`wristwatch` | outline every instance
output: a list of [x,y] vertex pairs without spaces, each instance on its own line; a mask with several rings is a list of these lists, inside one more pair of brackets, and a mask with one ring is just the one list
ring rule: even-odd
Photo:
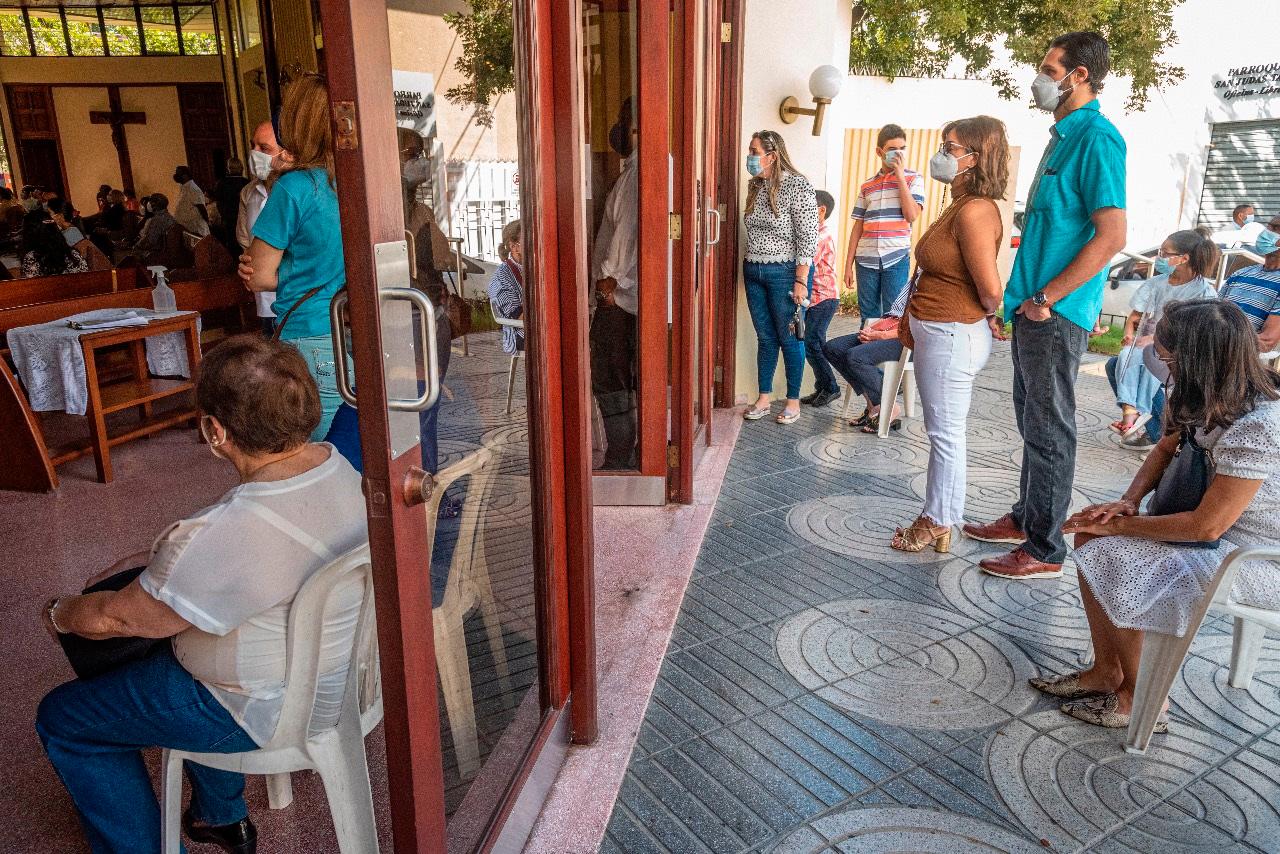
[[1048,296],[1043,290],[1038,290],[1031,298],[1032,303],[1039,307],[1048,307],[1050,303]]

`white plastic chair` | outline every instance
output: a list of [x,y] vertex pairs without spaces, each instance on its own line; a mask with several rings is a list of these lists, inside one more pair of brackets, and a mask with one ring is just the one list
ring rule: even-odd
[[468,653],[463,618],[474,608],[479,607],[504,697],[510,697],[511,689],[504,640],[496,602],[490,582],[484,545],[484,522],[498,457],[491,448],[481,448],[440,472],[431,498],[426,504],[429,543],[434,550],[439,505],[449,486],[461,478],[470,476],[471,482],[461,510],[459,530],[444,594],[440,605],[434,608],[432,617],[436,660],[460,776],[469,780],[480,767]]
[[879,438],[887,438],[889,434],[893,405],[900,387],[903,392],[904,412],[907,417],[916,417],[914,366],[911,349],[904,347],[900,357],[896,362],[883,363],[884,378],[880,403],[878,433]]
[[1146,752],[1157,719],[1194,638],[1211,607],[1233,617],[1235,621],[1229,683],[1233,688],[1248,689],[1261,652],[1266,630],[1280,631],[1280,612],[1262,609],[1234,602],[1231,593],[1239,566],[1244,561],[1259,560],[1280,561],[1280,546],[1241,547],[1231,552],[1223,561],[1192,616],[1186,634],[1182,637],[1147,631],[1144,637],[1132,711],[1125,746],[1126,752],[1141,754]]
[[[361,713],[362,675],[377,669],[376,642],[369,637],[374,630],[373,592],[367,543],[342,556],[314,574],[302,587],[291,606],[288,621],[285,695],[279,721],[271,741],[256,751],[228,754],[164,750],[162,760],[161,805],[164,854],[179,854],[181,838],[180,823],[183,761],[232,772],[270,775],[289,798],[288,772],[315,769],[323,781],[342,854],[363,854],[377,850],[378,842],[366,757]],[[320,681],[323,662],[343,654],[349,664],[340,690]],[[380,698],[366,713],[381,718]],[[326,615],[335,629],[325,632]],[[365,678],[364,687],[377,686]]]
[[[512,408],[514,387],[519,359],[523,356],[523,350],[517,350],[517,352],[511,355],[508,378],[505,413],[510,415]],[[523,319],[515,319],[495,317],[495,321],[501,326],[524,330]]]
[[[892,414],[892,406],[900,385],[904,393],[904,411],[907,417],[915,417],[917,409],[915,404],[916,392],[914,377],[914,363],[911,359],[911,350],[904,348],[899,360],[881,363],[879,366],[884,375],[880,404],[880,421],[877,432],[881,438],[888,437],[888,425],[892,419],[885,416]],[[846,386],[843,403],[842,418],[846,418],[854,396],[853,386]]]

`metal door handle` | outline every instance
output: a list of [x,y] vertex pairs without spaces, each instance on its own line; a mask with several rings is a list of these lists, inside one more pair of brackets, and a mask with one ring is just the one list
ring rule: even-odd
[[[425,294],[412,288],[387,288],[378,292],[382,301],[405,300],[418,309],[426,382],[424,392],[415,399],[388,399],[387,406],[392,411],[421,412],[431,408],[438,401],[440,386],[435,316],[434,307]],[[348,358],[344,318],[348,303],[348,296],[345,289],[334,297],[330,307],[331,333],[334,342],[337,389],[341,397],[352,406],[357,406],[357,398],[351,383],[347,365]]]
[[350,379],[347,366],[348,362],[345,316],[349,299],[345,288],[334,296],[330,304],[331,334],[335,356],[335,367],[337,383],[337,390],[342,399],[353,407],[357,406],[357,398]]
[[707,248],[717,245],[721,239],[722,221],[721,213],[718,208],[708,207],[707,212],[708,216],[714,216],[715,226],[714,235],[714,239],[709,239],[706,244]]
[[412,231],[405,229],[404,233],[406,241],[408,254],[409,271],[410,279],[416,282],[418,275],[416,252],[416,237]]

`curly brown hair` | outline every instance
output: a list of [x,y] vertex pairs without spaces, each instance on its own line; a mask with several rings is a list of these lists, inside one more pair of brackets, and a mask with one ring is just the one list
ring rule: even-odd
[[1005,124],[997,118],[980,115],[950,122],[943,129],[943,138],[954,132],[958,142],[976,154],[974,167],[963,175],[966,180],[964,187],[967,194],[994,199],[1005,199],[1008,190],[1010,154]]

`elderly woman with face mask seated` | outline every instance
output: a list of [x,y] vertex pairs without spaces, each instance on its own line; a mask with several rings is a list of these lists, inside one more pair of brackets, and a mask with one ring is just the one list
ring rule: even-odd
[[[320,417],[320,399],[303,357],[290,345],[248,335],[230,339],[210,351],[201,367],[197,387],[202,432],[212,453],[234,467],[240,482],[212,504],[164,529],[149,552],[126,559],[90,581],[108,589],[51,599],[42,612],[47,629],[67,647],[118,638],[161,640],[144,652],[97,675],[86,674],[51,691],[40,704],[35,725],[50,760],[71,795],[93,852],[160,852],[161,815],[141,751],[149,746],[229,754],[253,750],[271,740],[283,702],[289,608],[309,576],[368,538],[360,477],[331,446],[308,441]],[[240,854],[256,851],[256,832],[246,813],[243,776],[188,763],[193,800],[183,822],[188,838]],[[345,678],[346,659],[321,663],[322,680]]]

